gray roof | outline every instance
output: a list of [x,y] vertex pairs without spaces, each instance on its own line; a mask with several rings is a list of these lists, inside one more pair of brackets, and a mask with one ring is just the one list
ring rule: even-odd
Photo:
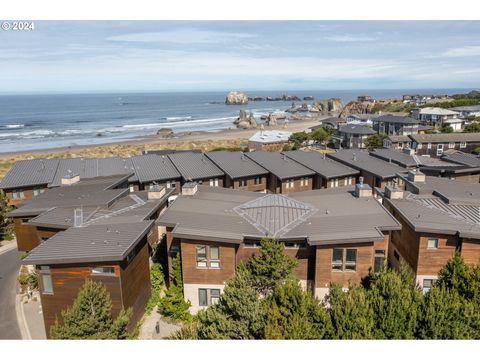
[[373,129],[367,126],[361,125],[352,124],[348,124],[339,127],[338,131],[342,133],[351,134],[367,135],[371,135],[376,133]]
[[355,175],[359,174],[359,171],[343,164],[328,158],[323,154],[316,152],[306,152],[297,150],[299,151],[293,151],[283,152],[287,157],[292,159],[314,171],[321,176],[328,179],[333,178],[346,176]]
[[328,117],[328,118],[320,120],[321,123],[324,124],[329,124],[334,126],[338,126],[339,124],[343,124],[347,122],[346,119],[342,118],[334,117]]
[[59,161],[58,159],[37,159],[33,160],[24,160],[15,162],[10,170],[0,183],[0,188],[5,189],[22,187],[27,186],[46,185],[52,182],[56,172]]
[[154,224],[154,221],[142,221],[142,222],[100,225],[94,225],[86,227],[74,228],[70,228],[53,236],[32,250],[23,262],[27,264],[43,265],[73,263],[102,263],[112,261],[119,261],[123,260],[139,241],[147,234]]
[[450,168],[454,167],[458,165],[444,161],[440,159],[423,156],[412,155],[399,151],[392,149],[376,149],[370,152],[370,155],[386,161],[391,162],[390,161],[403,167],[420,167],[425,166],[435,168]]
[[449,108],[451,109],[449,110],[460,111],[475,112],[480,111],[480,105],[473,105],[471,106],[463,106]]
[[170,154],[168,156],[185,181],[218,177],[224,176],[224,174],[204,153],[185,152]]
[[470,154],[455,150],[448,150],[443,153],[443,154],[441,158],[444,160],[459,164],[464,165],[471,167],[480,167],[480,155]]
[[409,125],[407,124],[419,124],[419,120],[416,120],[410,117],[406,116],[385,115],[383,115],[376,118],[372,119],[373,122],[395,123],[396,123]]
[[244,154],[281,180],[292,178],[315,175],[315,172],[282,154],[277,152],[272,152],[257,151]]
[[400,142],[409,142],[412,140],[406,135],[390,135],[386,137],[393,143]]
[[440,133],[436,134],[420,134],[408,135],[411,139],[418,143],[437,143],[460,142],[475,142],[480,143],[480,133]]
[[391,178],[395,177],[397,173],[401,173],[406,171],[405,169],[395,164],[392,164],[369,155],[367,151],[354,150],[351,149],[347,150],[341,150],[334,153],[327,153],[327,156],[335,160],[345,164],[355,169],[370,173],[383,179],[386,178]]
[[231,178],[234,179],[268,174],[268,171],[240,152],[218,151],[206,153],[206,156],[210,158],[213,162]]
[[400,230],[400,225],[386,209],[372,197],[356,198],[351,193],[353,187],[337,189],[326,189],[280,195],[255,193],[222,188],[213,188],[206,186],[199,186],[196,194],[192,196],[180,195],[157,222],[161,225],[174,227],[173,235],[184,238],[240,243],[246,238],[262,238],[266,233],[282,240],[295,239],[307,239],[310,244],[324,244],[383,240],[381,231]]
[[166,155],[155,155],[145,155],[132,157],[132,162],[134,166],[137,177],[140,183],[150,182],[157,180],[163,180],[178,179],[182,176],[180,174],[171,161]]

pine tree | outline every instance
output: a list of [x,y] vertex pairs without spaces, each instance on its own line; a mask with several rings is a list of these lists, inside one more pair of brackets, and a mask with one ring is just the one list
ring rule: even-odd
[[191,316],[189,309],[191,305],[190,301],[184,301],[183,284],[181,262],[180,253],[177,254],[172,263],[172,269],[173,277],[169,287],[165,293],[163,298],[160,299],[159,304],[159,312],[165,316],[178,320],[187,321],[191,320]]
[[339,285],[333,285],[330,290],[327,300],[330,308],[329,312],[332,324],[332,337],[335,339],[374,339],[375,326],[373,310],[368,298],[367,292],[363,287],[355,285],[350,285],[348,291],[344,291]]
[[50,329],[50,336],[54,339],[124,339],[128,338],[127,326],[131,315],[131,309],[125,311],[123,309],[115,320],[112,319],[111,312],[112,304],[110,296],[105,286],[101,283],[87,279],[78,294],[72,306],[66,310],[62,310],[61,315],[63,321],[60,323],[57,319]]
[[12,218],[9,217],[9,213],[11,208],[8,204],[8,200],[4,192],[0,188],[0,240],[10,240],[13,232],[13,227]]
[[292,270],[297,266],[298,262],[295,258],[292,258],[284,254],[284,244],[273,239],[263,238],[261,241],[261,251],[259,256],[252,256],[247,263],[247,267],[252,276],[252,282],[254,287],[262,296],[266,296],[272,293],[277,286],[285,282],[285,281],[293,276]]
[[267,318],[263,336],[267,339],[322,339],[330,335],[331,329],[330,319],[326,311],[321,304],[310,291],[304,291],[296,280],[290,280],[283,284],[277,287],[271,297],[264,303],[266,310]]

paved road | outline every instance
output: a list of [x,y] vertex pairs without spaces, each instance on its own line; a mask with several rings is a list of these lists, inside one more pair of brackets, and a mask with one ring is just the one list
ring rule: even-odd
[[0,255],[0,339],[21,339],[21,334],[18,326],[15,307],[15,300],[17,288],[17,280],[16,280],[20,266],[20,255],[15,248]]

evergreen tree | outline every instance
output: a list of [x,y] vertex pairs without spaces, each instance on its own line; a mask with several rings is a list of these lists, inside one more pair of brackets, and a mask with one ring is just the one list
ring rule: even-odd
[[370,150],[377,148],[383,148],[383,142],[386,137],[386,135],[384,134],[373,134],[369,136],[368,136],[366,140],[365,141],[365,146]]
[[8,204],[8,200],[4,192],[0,188],[0,240],[9,240],[12,238],[13,226],[12,218],[9,217],[9,213],[11,208]]
[[355,285],[350,285],[348,291],[344,291],[340,286],[333,285],[330,290],[327,300],[330,306],[329,313],[331,318],[332,328],[332,337],[335,339],[374,339],[375,325],[373,310],[369,301],[366,290],[362,287]]
[[169,287],[165,293],[163,298],[160,299],[159,304],[159,311],[165,316],[178,320],[191,320],[191,315],[188,309],[191,305],[190,301],[185,301],[184,296],[180,253],[178,253],[172,262],[172,269],[173,277]]
[[261,241],[261,251],[259,256],[252,256],[247,263],[247,267],[252,277],[252,282],[253,286],[262,296],[266,296],[272,293],[275,288],[293,276],[292,270],[297,266],[298,262],[295,258],[292,258],[284,254],[284,244],[273,239],[263,238]]
[[124,339],[128,338],[127,326],[131,315],[131,308],[128,311],[122,310],[117,318],[113,320],[111,314],[112,302],[109,294],[106,288],[103,284],[87,279],[78,294],[72,306],[66,310],[62,310],[61,315],[63,320],[61,324],[57,319],[50,329],[50,336],[54,339]]
[[316,299],[310,291],[303,291],[297,280],[290,280],[283,284],[277,287],[271,297],[264,302],[266,310],[266,322],[263,336],[267,339],[322,339],[329,335],[331,331],[331,327],[330,318],[320,302]]

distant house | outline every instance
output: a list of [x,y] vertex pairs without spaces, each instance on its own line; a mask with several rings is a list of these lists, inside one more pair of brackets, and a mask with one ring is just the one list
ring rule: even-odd
[[331,128],[338,129],[340,125],[341,126],[347,124],[347,120],[343,118],[333,117],[328,117],[328,118],[321,120],[321,124],[325,127],[329,127]]
[[361,96],[357,96],[357,101],[360,102],[374,102],[374,100],[372,96],[366,95],[359,95]]
[[284,145],[288,143],[289,139],[293,132],[286,131],[268,130],[257,131],[251,138],[250,136],[248,143],[248,147],[250,151],[278,151],[282,150]]
[[362,149],[366,148],[365,142],[368,136],[375,134],[372,128],[366,126],[360,125],[347,124],[339,127],[336,134],[332,138],[333,143],[337,149],[343,148],[350,149]]
[[429,155],[433,157],[440,157],[445,150],[452,149],[459,150],[464,152],[471,153],[475,148],[480,147],[480,133],[442,133],[438,134],[422,134],[410,135],[412,142],[412,148],[415,149],[417,155]]
[[373,119],[379,116],[375,114],[351,114],[346,117],[346,120],[348,124],[364,125],[372,126],[373,124],[372,118]]
[[388,148],[397,149],[410,148],[412,140],[406,135],[390,135],[385,138],[383,142],[383,147]]
[[474,105],[472,106],[465,106],[453,107],[449,109],[455,111],[457,112],[460,112],[464,117],[469,116],[473,116],[480,117],[480,105]]
[[265,192],[267,188],[267,180],[269,172],[241,152],[217,151],[206,153],[206,156],[216,164],[225,174],[225,180],[224,187],[236,189],[240,190]]
[[313,179],[315,175],[314,171],[306,167],[291,159],[284,154],[277,152],[272,152],[256,151],[247,153],[245,155],[263,168],[268,170],[269,174],[267,182],[267,188],[269,192],[282,194],[295,192],[313,190]]
[[380,134],[391,135],[404,135],[417,134],[419,121],[409,117],[403,116],[387,115],[383,115],[371,120],[373,121],[373,128],[376,132]]
[[203,153],[189,152],[182,152],[167,155],[182,177],[182,185],[189,182],[196,182],[200,184],[205,184],[214,187],[224,187],[225,173],[216,165]]
[[463,127],[465,121],[459,117],[462,115],[458,112],[447,109],[439,108],[425,107],[427,108],[417,108],[412,110],[412,116],[421,123],[425,125],[431,125],[435,128],[440,128],[446,126],[452,127],[453,131],[461,131]]

